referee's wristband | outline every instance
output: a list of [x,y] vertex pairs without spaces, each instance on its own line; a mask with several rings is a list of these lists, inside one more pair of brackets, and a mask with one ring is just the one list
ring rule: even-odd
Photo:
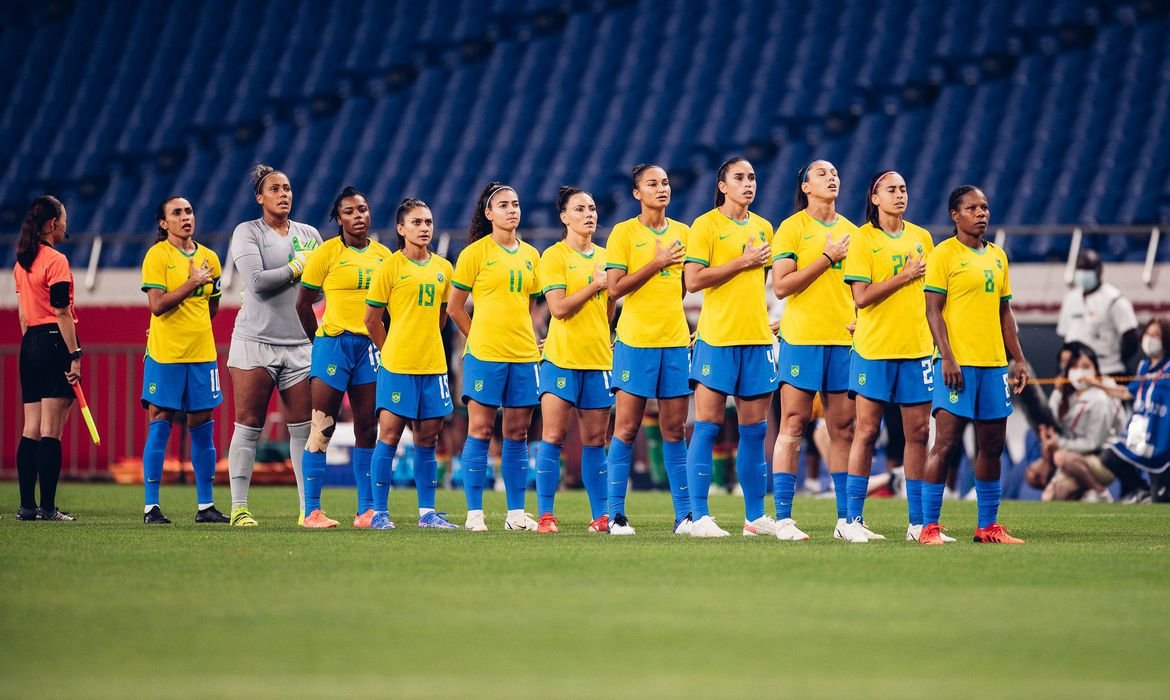
[[829,267],[831,267],[836,264],[834,260],[826,253],[822,253],[823,256],[827,259],[829,263]]
[[82,359],[83,352],[80,347],[75,351],[70,353],[68,358],[72,361],[76,361]]

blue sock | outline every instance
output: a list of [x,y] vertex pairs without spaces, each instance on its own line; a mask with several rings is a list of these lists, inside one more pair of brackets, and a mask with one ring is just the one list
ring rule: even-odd
[[779,520],[791,518],[797,479],[795,474],[777,472],[772,474],[774,499],[776,508],[776,519]]
[[211,504],[213,500],[213,485],[216,467],[216,451],[213,439],[214,420],[210,420],[189,430],[191,441],[190,452],[197,494],[197,503],[202,504]]
[[997,522],[998,512],[1002,491],[1001,481],[984,481],[975,479],[975,488],[977,497],[978,527],[985,528]]
[[[685,441],[672,442],[663,441],[663,453],[676,521],[683,519],[691,512],[691,506],[688,486],[687,467],[687,446]],[[627,462],[627,476],[628,474],[628,460]]]
[[415,445],[414,458],[414,478],[417,492],[418,508],[423,509],[434,509],[437,484],[438,465],[434,447],[424,447]]
[[915,479],[907,479],[905,483],[908,505],[908,516],[910,525],[923,525],[923,520],[922,481]]
[[501,467],[500,471],[505,483],[507,508],[511,510],[524,510],[529,463],[527,442],[504,439],[502,450]]
[[145,505],[155,505],[160,503],[160,487],[167,444],[173,426],[169,421],[161,420],[155,420],[148,425],[148,432],[143,455],[143,469],[145,493]]
[[371,483],[371,462],[375,448],[359,448],[355,447],[352,452],[352,467],[355,479],[357,494],[357,511],[359,515],[373,509],[374,502]]
[[692,436],[687,455],[687,472],[690,495],[692,516],[695,521],[709,515],[708,499],[712,476],[713,448],[721,427],[714,423],[703,421],[695,421]]
[[848,475],[846,470],[839,472],[832,472],[830,473],[834,486],[838,519],[846,518],[848,509],[847,480]]
[[607,468],[605,448],[600,446],[584,446],[582,450],[581,465],[582,483],[587,493],[590,505],[592,519],[596,519],[606,513],[607,501],[606,482],[608,473]]
[[633,446],[615,437],[611,441],[608,455],[607,478],[607,513],[611,522],[619,512],[625,514],[625,501],[632,458]]
[[[553,514],[555,495],[560,479],[560,458],[563,447],[543,440],[540,444],[536,469],[536,488],[538,503],[538,515]],[[584,466],[582,462],[582,472],[584,475]]]
[[321,509],[321,495],[326,469],[326,454],[322,452],[311,452],[306,449],[303,454],[302,463],[302,472],[304,480],[305,504],[305,517],[309,516],[313,511]]
[[846,491],[847,495],[847,509],[846,518],[848,522],[863,521],[863,511],[868,488],[869,476],[847,475]]
[[373,449],[370,470],[371,476],[369,480],[370,484],[372,508],[377,512],[389,512],[388,500],[391,489],[394,456],[397,450],[397,445],[390,445],[379,440]]
[[487,467],[489,441],[473,437],[468,434],[462,452],[463,480],[467,507],[469,511],[483,509],[483,492]]
[[764,454],[764,444],[767,425],[766,420],[755,424],[739,426],[739,437],[736,463],[737,475],[742,489],[745,506],[745,519],[750,522],[764,515],[764,502],[766,491],[766,478],[767,466]]
[[938,524],[940,518],[945,484],[943,483],[936,484],[923,481],[921,487],[921,498],[922,504],[923,524]]

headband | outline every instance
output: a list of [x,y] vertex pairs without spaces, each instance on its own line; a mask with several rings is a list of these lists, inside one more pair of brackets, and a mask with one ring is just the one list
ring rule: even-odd
[[259,196],[262,192],[263,183],[268,176],[281,172],[281,171],[274,169],[263,176],[257,183],[255,189],[255,194]]
[[511,186],[505,185],[498,185],[490,191],[485,199],[485,205],[489,203],[494,196],[501,191],[506,190],[512,190],[515,194],[515,190]]

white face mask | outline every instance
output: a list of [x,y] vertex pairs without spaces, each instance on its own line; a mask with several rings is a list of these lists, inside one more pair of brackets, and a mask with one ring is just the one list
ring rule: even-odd
[[1141,340],[1141,348],[1143,353],[1148,357],[1161,357],[1163,353],[1163,347],[1161,339],[1148,335],[1144,335]]
[[1068,378],[1073,387],[1079,391],[1089,387],[1090,382],[1096,376],[1094,371],[1090,369],[1078,368],[1073,368],[1068,371]]
[[1074,281],[1076,285],[1084,291],[1088,291],[1094,289],[1098,286],[1098,279],[1096,271],[1090,270],[1077,269],[1074,273]]

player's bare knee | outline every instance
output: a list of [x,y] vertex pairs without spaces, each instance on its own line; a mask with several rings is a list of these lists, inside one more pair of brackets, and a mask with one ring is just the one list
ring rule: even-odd
[[800,414],[790,414],[783,419],[782,426],[782,434],[786,437],[795,437],[799,441],[803,436],[806,431],[810,421],[808,416]]
[[313,409],[311,417],[310,433],[305,448],[310,452],[325,453],[336,427],[334,418],[321,411]]
[[[545,426],[542,435],[542,440],[551,444],[558,445],[563,445],[566,435],[566,431],[564,428],[560,428],[549,426]],[[517,439],[509,437],[508,439]]]

